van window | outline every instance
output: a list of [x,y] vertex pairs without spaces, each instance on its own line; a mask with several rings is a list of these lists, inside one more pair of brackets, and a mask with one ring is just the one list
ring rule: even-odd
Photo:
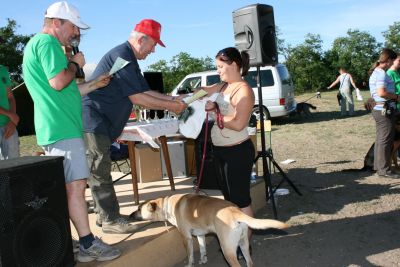
[[[266,70],[261,70],[261,84],[263,87],[266,86],[272,86],[274,85],[274,81],[272,73],[272,71],[268,69]],[[249,71],[249,73],[244,77],[247,82],[249,83],[250,87],[255,88],[257,87],[257,71]]]
[[220,76],[218,75],[210,75],[206,77],[206,85],[208,86],[213,84],[220,83]]
[[277,68],[279,75],[281,79],[282,84],[291,84],[290,76],[288,71],[286,67],[282,66],[278,66]]
[[201,86],[201,77],[199,76],[197,77],[191,77],[186,79],[183,83],[178,89],[177,93],[180,94],[190,93],[196,88]]

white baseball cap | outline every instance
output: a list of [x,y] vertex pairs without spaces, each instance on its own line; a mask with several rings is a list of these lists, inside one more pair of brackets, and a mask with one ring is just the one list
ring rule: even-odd
[[64,19],[68,20],[76,26],[81,29],[88,29],[89,27],[88,25],[81,21],[78,9],[72,5],[71,5],[64,1],[60,1],[62,2],[57,2],[49,6],[45,14],[46,19],[47,18],[53,18]]

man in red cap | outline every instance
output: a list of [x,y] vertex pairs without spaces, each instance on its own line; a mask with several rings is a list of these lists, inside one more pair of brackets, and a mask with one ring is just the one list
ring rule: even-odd
[[161,26],[157,21],[150,19],[144,19],[136,25],[128,40],[112,49],[103,56],[93,73],[95,77],[100,73],[109,72],[117,58],[121,58],[129,62],[125,67],[115,73],[109,84],[100,91],[94,91],[83,97],[83,122],[88,153],[87,157],[91,172],[89,182],[97,214],[97,225],[102,227],[103,233],[130,233],[138,229],[136,225],[129,224],[127,218],[121,215],[111,176],[111,161],[109,152],[111,144],[119,137],[133,109],[133,105],[137,105],[151,109],[160,110],[169,110],[179,115],[188,105],[172,97],[151,90],[140,69],[138,61],[146,58],[149,54],[154,52],[157,44],[165,47],[164,43],[160,40]]

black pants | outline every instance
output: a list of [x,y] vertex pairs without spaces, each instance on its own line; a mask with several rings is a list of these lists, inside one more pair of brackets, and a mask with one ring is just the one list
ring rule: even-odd
[[221,189],[225,199],[228,200],[242,208],[249,206],[251,204],[250,187],[250,178],[255,156],[255,150],[250,138],[242,143],[237,145],[226,147],[222,147],[214,146],[214,154],[219,173],[222,177],[222,182]]

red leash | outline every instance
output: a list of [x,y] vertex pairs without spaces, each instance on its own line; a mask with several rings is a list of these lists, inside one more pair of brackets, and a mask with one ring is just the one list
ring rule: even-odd
[[[201,180],[203,176],[204,162],[205,162],[206,150],[208,138],[208,113],[207,111],[205,122],[206,123],[205,127],[204,142],[202,154],[202,159],[200,171],[199,175],[197,179],[196,190],[196,194],[198,194],[200,188]],[[219,107],[217,103],[215,103],[216,107],[216,118],[217,124],[220,129],[223,129],[224,127],[223,120],[223,116],[220,112],[220,111]]]

